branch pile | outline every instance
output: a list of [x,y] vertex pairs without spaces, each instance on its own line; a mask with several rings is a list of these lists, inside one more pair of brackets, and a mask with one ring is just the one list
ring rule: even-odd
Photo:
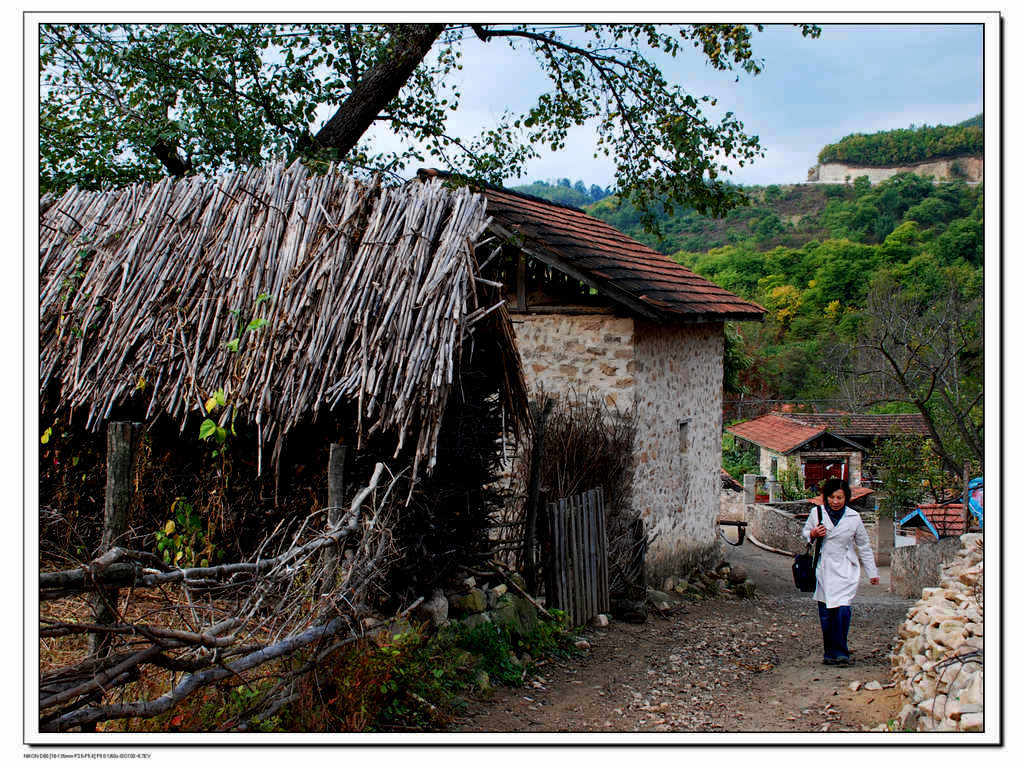
[[[400,503],[392,499],[397,476],[378,494],[385,468],[378,463],[368,486],[355,497],[343,522],[325,530],[322,510],[290,529],[271,532],[252,560],[206,568],[168,568],[150,555],[114,548],[81,569],[40,575],[40,636],[42,641],[90,633],[103,637],[105,652],[40,674],[39,701],[40,729],[61,731],[115,719],[155,716],[170,710],[198,690],[226,680],[235,685],[247,682],[258,668],[279,682],[261,698],[249,722],[293,699],[297,680],[330,652],[365,635],[369,591],[380,587],[382,573],[396,556],[389,526]],[[67,595],[108,594],[111,586],[131,587],[131,591],[111,605],[116,622],[104,625],[58,616],[51,601]],[[163,669],[168,675],[161,695],[145,696],[152,687],[134,688],[130,685]],[[164,598],[160,610],[136,606],[147,590]],[[335,559],[322,556],[334,548],[347,551],[342,569],[336,570]],[[304,651],[302,665],[282,663]],[[363,514],[363,504],[374,494],[369,514]]]
[[364,183],[331,170],[317,177],[297,162],[289,167],[277,164],[212,179],[171,179],[105,192],[70,190],[59,199],[40,202],[40,386],[60,391],[55,416],[83,411],[87,429],[97,429],[116,407],[138,396],[146,397],[145,420],[165,413],[185,428],[190,416],[209,417],[208,400],[219,391],[226,404],[216,415],[222,428],[238,416],[257,425],[259,448],[272,443],[277,464],[285,435],[299,423],[345,401],[358,407],[359,441],[379,431],[396,435],[396,456],[408,438],[415,443],[413,478],[422,462],[433,467],[440,424],[466,342],[485,319],[507,361],[503,398],[517,425],[525,412],[525,387],[506,310],[479,276],[474,248],[488,224],[484,198],[464,188],[450,191],[435,181],[391,189]]

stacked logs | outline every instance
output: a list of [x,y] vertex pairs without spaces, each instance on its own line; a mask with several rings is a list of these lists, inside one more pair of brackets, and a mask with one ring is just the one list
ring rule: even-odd
[[936,731],[983,731],[983,686],[984,614],[983,591],[984,561],[983,538],[981,534],[966,534],[960,537],[963,546],[956,560],[943,567],[940,586],[923,590],[922,597],[909,611],[907,621],[899,628],[899,638],[892,657],[893,678],[901,691],[904,704],[898,718],[899,730]]

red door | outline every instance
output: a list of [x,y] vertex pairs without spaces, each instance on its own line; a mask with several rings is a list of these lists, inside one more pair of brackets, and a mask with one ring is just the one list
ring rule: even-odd
[[819,491],[819,485],[824,479],[832,478],[849,479],[849,471],[846,461],[837,459],[827,460],[812,459],[805,462],[804,471],[805,486],[815,491]]

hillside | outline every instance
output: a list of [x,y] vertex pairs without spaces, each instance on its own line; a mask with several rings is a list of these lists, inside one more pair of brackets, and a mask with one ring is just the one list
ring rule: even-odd
[[737,377],[748,393],[756,396],[792,400],[836,399],[840,393],[829,351],[857,342],[864,320],[864,309],[873,287],[890,280],[926,303],[954,283],[970,296],[980,296],[983,265],[983,188],[960,182],[936,184],[915,174],[901,174],[873,186],[861,177],[849,185],[799,185],[744,188],[752,202],[716,221],[687,210],[658,218],[666,237],[660,240],[640,230],[638,212],[612,197],[586,208],[590,212],[726,288],[769,309],[764,323],[742,323],[735,327],[730,360],[750,363]]
[[840,186],[802,184],[745,187],[744,191],[750,199],[749,205],[734,209],[719,220],[692,210],[677,210],[671,217],[663,213],[657,217],[662,237],[643,232],[639,211],[631,205],[621,203],[617,197],[612,196],[586,207],[588,213],[607,222],[653,248],[667,254],[679,251],[697,251],[750,241],[757,247],[767,249],[781,245],[797,247],[811,240],[828,237],[828,230],[821,218],[829,199],[851,195],[853,190]]
[[939,158],[944,158],[984,153],[983,115],[954,126],[922,126],[865,134],[857,133],[849,135],[834,144],[828,144],[819,152],[818,161],[823,164],[836,162],[870,166],[883,166],[904,165]]
[[543,181],[538,181],[525,185],[510,187],[513,191],[538,197],[557,203],[581,208],[605,198],[611,193],[611,189],[605,189],[597,185],[587,186],[581,179],[572,184],[568,178],[563,178],[554,183]]

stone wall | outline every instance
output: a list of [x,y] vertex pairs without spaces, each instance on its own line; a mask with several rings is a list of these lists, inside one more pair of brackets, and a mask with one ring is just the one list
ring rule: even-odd
[[891,658],[893,679],[899,688],[903,703],[896,725],[899,730],[980,732],[984,730],[984,604],[982,599],[984,580],[984,559],[983,538],[978,534],[966,534],[957,539],[945,539],[959,546],[955,559],[941,569],[941,577],[936,586],[920,590],[920,600],[909,610],[907,619],[898,629],[898,640]]
[[647,557],[648,579],[658,585],[664,576],[714,564],[720,553],[715,522],[719,511],[721,444],[721,397],[724,336],[722,323],[666,326],[614,315],[513,315],[513,323],[530,391],[597,393],[607,404],[627,408],[636,403],[638,418],[635,454],[634,508],[646,521],[649,533],[657,536]]
[[796,554],[805,550],[806,542],[801,535],[806,515],[788,512],[765,504],[748,504],[746,511],[747,526],[748,533],[761,543]]
[[[847,176],[850,182],[861,176],[867,176],[872,184],[876,184],[899,173],[910,172],[923,176],[931,176],[938,180],[950,180],[960,178],[970,182],[983,182],[983,156],[968,156],[964,157],[928,161],[904,166],[878,167],[855,166],[837,162],[820,164],[813,169],[809,175],[808,181],[816,181],[820,183],[847,183]],[[954,162],[963,170],[963,174],[958,177],[953,170]]]
[[593,389],[609,404],[628,409],[634,401],[634,322],[633,318],[608,315],[513,315],[512,320],[528,386],[533,393],[542,388],[549,393],[563,393],[574,389],[581,394]]
[[634,479],[634,497],[638,510],[647,522],[649,532],[657,535],[647,557],[648,579],[658,585],[664,577],[692,568],[713,566],[720,553],[716,522],[719,512],[722,419],[721,402],[723,367],[724,331],[722,323],[665,326],[638,320],[636,326],[636,390],[638,407],[637,464]]
[[956,538],[945,538],[938,541],[923,542],[910,546],[897,547],[893,551],[891,559],[891,578],[892,590],[903,597],[911,598],[920,596],[923,589],[936,586],[941,578],[940,570],[942,565],[948,563],[954,559],[960,547],[960,540]]
[[[777,478],[779,473],[786,471],[790,468],[790,461],[794,462],[794,466],[799,467],[798,458],[796,455],[789,456],[781,454],[766,448],[761,448],[759,452],[759,470],[761,475],[769,479]],[[774,458],[777,463],[777,472],[772,474],[771,467],[771,462]]]

